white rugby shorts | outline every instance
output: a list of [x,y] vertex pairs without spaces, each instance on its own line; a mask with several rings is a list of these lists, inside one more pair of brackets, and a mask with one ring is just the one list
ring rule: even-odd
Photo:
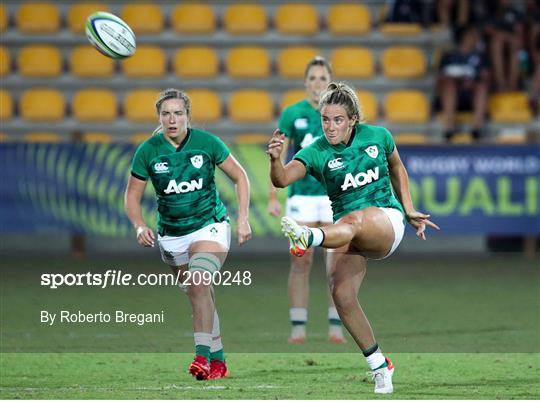
[[287,199],[286,206],[286,215],[299,222],[333,222],[333,214],[330,201],[328,196],[311,196],[295,195]]
[[158,233],[158,243],[163,261],[170,266],[178,266],[187,265],[189,260],[189,248],[192,243],[200,241],[214,241],[223,245],[227,250],[230,248],[231,234],[230,224],[224,221],[210,224],[192,233],[182,236],[160,236]]
[[392,225],[394,232],[394,241],[390,250],[388,254],[381,259],[389,257],[397,248],[402,240],[404,233],[405,228],[404,219],[403,215],[399,209],[391,208],[379,207],[388,217]]

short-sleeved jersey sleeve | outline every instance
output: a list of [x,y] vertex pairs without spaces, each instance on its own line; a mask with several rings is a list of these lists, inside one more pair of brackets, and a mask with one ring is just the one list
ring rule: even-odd
[[216,166],[222,163],[226,160],[230,153],[230,151],[227,146],[219,137],[213,136],[212,147],[212,152]]
[[149,170],[148,149],[145,145],[145,142],[138,147],[135,153],[132,162],[131,171],[131,175],[141,180],[147,180],[150,176]]
[[384,128],[382,128],[383,132],[383,143],[385,151],[387,157],[391,155],[395,148],[395,143],[392,135],[388,129]]
[[320,137],[316,142],[309,146],[298,151],[293,158],[303,163],[306,168],[306,173],[314,177],[319,183],[323,184],[324,180],[323,174],[324,160],[326,154],[324,150],[320,147],[319,141],[322,141]]
[[293,118],[294,116],[290,107],[289,107],[284,110],[279,119],[278,125],[279,129],[282,133],[284,133],[287,138],[291,138],[294,128],[294,123]]
[[303,164],[306,168],[306,170],[308,174],[312,174],[313,172],[313,167],[314,161],[312,157],[312,153],[308,151],[308,148],[304,148],[299,151],[294,155],[293,159],[295,159]]

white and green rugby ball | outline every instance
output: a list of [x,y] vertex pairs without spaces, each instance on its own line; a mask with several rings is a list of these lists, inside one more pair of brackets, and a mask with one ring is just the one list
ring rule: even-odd
[[118,17],[110,13],[104,12],[96,12],[88,16],[86,23],[86,35],[91,44],[99,51],[103,54],[114,59],[121,59],[129,57],[135,53],[136,47],[136,38],[134,33],[127,23]]

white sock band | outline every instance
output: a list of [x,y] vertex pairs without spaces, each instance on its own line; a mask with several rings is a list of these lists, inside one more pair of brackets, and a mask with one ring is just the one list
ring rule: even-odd
[[380,348],[378,348],[375,352],[365,358],[371,370],[375,370],[376,369],[385,363],[385,358],[383,354],[382,353]]
[[310,230],[313,236],[312,242],[310,246],[311,247],[316,247],[321,245],[324,239],[324,235],[323,231],[319,228],[310,228]]
[[328,319],[331,320],[341,320],[338,313],[336,308],[334,307],[329,307],[328,310]]
[[291,308],[290,311],[290,320],[293,322],[304,322],[304,324],[307,320],[307,309],[305,308]]
[[210,333],[196,332],[195,331],[194,336],[195,345],[201,345],[210,347],[212,342],[212,334]]
[[223,347],[220,332],[220,325],[217,310],[215,310],[214,313],[214,317],[212,335],[212,339],[210,347],[210,352],[215,352],[219,350],[223,349]]

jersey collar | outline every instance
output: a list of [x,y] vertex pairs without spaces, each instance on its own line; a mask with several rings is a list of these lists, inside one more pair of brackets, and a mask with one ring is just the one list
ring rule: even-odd
[[172,148],[175,152],[179,152],[184,148],[188,141],[191,133],[191,128],[188,127],[187,132],[185,137],[178,147],[176,147],[169,142],[165,137],[165,135],[162,131],[161,134],[162,141]]
[[176,148],[176,152],[180,152],[184,148],[188,141],[190,137],[191,133],[191,127],[190,129],[188,126],[186,135],[185,137],[178,147]]
[[352,130],[351,135],[349,139],[349,140],[345,146],[345,147],[349,147],[353,142],[356,134],[357,129],[357,125],[355,125]]
[[329,142],[328,144],[335,149],[339,151],[342,151],[347,148],[351,146],[353,142],[357,132],[358,125],[355,125],[352,130],[351,135],[347,143],[347,144],[340,143],[335,145],[331,145]]

